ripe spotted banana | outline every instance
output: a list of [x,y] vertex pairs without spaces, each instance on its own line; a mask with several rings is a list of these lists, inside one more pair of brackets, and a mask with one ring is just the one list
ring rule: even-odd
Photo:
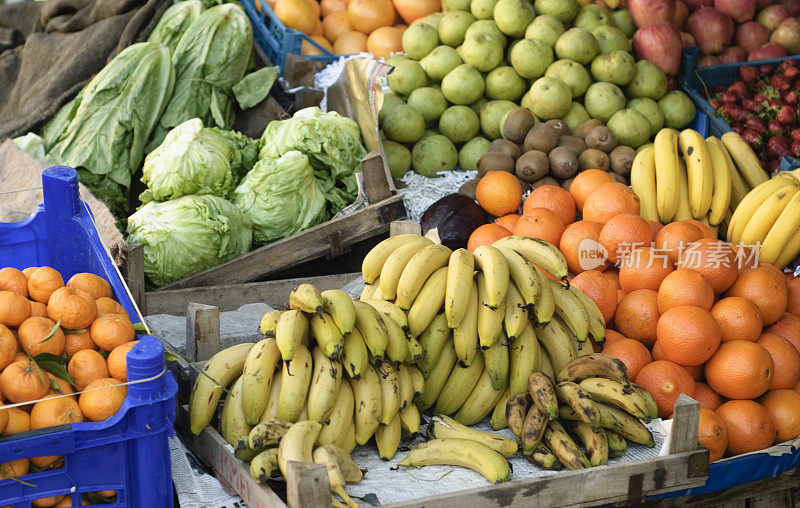
[[527,393],[519,393],[508,398],[505,410],[506,422],[509,429],[517,438],[520,443],[525,420],[532,403],[531,399]]
[[508,265],[511,280],[516,286],[524,301],[526,306],[531,307],[536,303],[542,290],[542,281],[540,276],[534,265],[520,252],[504,247],[498,247],[505,258]]
[[259,420],[266,407],[272,379],[281,356],[274,338],[268,338],[259,342],[251,349],[246,358],[242,374],[242,407],[247,423],[254,426]]
[[456,465],[471,469],[481,474],[493,483],[508,481],[510,474],[510,468],[506,459],[500,454],[484,444],[467,439],[455,438],[448,438],[444,439],[434,439],[420,444],[413,448],[399,464],[405,466],[420,467],[428,465]]
[[601,378],[589,378],[580,382],[580,386],[594,401],[603,402],[619,407],[639,419],[649,419],[645,410],[646,404],[639,392],[614,381]]
[[531,455],[526,456],[527,459],[542,469],[547,470],[556,470],[561,469],[562,465],[557,458],[544,444],[540,443]]
[[609,449],[609,456],[613,458],[614,457],[618,457],[624,454],[627,449],[627,443],[625,439],[619,434],[613,431],[608,429],[604,429],[606,436]]
[[554,453],[561,463],[569,469],[573,470],[591,467],[590,462],[580,449],[570,437],[558,421],[553,420],[549,422],[548,426],[544,432],[543,441],[546,446]]
[[541,372],[534,372],[529,377],[527,385],[527,392],[536,406],[551,419],[558,418],[558,400],[553,382],[548,376]]
[[568,364],[558,372],[558,381],[568,381],[579,383],[585,379],[597,377],[616,381],[627,387],[629,383],[625,364],[616,358],[602,353],[593,353],[576,359]]
[[521,429],[520,440],[523,455],[531,455],[542,440],[546,428],[550,419],[535,405],[531,405],[529,408]]
[[361,379],[357,380],[351,379],[350,382],[353,394],[355,409],[354,419],[355,423],[355,436],[358,444],[365,444],[373,435],[379,424],[379,419],[383,411],[383,395],[379,377],[372,365],[368,365],[362,374]]
[[599,410],[595,402],[585,390],[578,384],[570,382],[561,382],[556,385],[555,390],[556,395],[559,402],[566,404],[573,409],[578,416],[580,420],[590,425],[594,428],[599,428],[601,424]]
[[379,418],[379,422],[384,425],[389,425],[399,410],[401,402],[400,397],[400,382],[397,368],[392,365],[383,365],[378,369],[378,375],[382,396],[382,410]]
[[326,421],[334,405],[344,373],[342,365],[338,360],[332,360],[325,355],[319,347],[315,347],[312,351],[313,367],[313,373],[307,399],[308,412],[310,420],[321,422]]
[[473,282],[473,276],[475,261],[472,253],[465,249],[461,248],[452,252],[448,264],[448,272],[444,305],[448,326],[453,329],[457,327],[466,314],[470,296],[469,292]]
[[569,431],[578,436],[584,447],[589,464],[593,467],[606,464],[609,457],[609,443],[605,431],[601,428],[595,429],[583,422],[568,421],[564,421],[563,426]]
[[635,383],[631,383],[630,388],[637,392],[642,398],[644,402],[644,412],[647,417],[642,420],[647,421],[658,418],[658,407],[656,402],[652,395],[643,388]]
[[428,429],[429,436],[437,439],[452,438],[456,438],[469,439],[486,445],[507,458],[516,454],[518,447],[517,443],[513,440],[496,434],[475,430],[445,415],[435,415],[431,420]]
[[279,449],[277,447],[267,449],[261,452],[250,461],[249,472],[251,477],[258,483],[267,483],[273,477],[279,473],[278,458]]
[[252,428],[248,436],[248,446],[254,450],[261,450],[267,447],[277,445],[281,439],[292,425],[291,423],[285,422],[278,420],[273,420],[264,422],[258,424]]
[[278,400],[277,415],[278,419],[292,423],[298,421],[306,401],[312,374],[312,356],[306,347],[301,344],[297,348],[291,362],[284,362],[282,370],[280,395]]
[[[596,403],[601,413],[601,427],[610,428],[628,440],[649,447],[654,447],[654,442],[651,432],[638,419],[626,412],[606,404],[602,403]],[[614,426],[606,427],[605,421],[611,422],[615,422]]]

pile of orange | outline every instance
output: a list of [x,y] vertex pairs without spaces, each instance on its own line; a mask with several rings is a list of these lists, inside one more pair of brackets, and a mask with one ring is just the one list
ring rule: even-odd
[[[441,0],[266,0],[277,16],[287,26],[304,33],[325,49],[335,54],[350,54],[370,51],[376,58],[385,58],[402,50],[401,37],[408,25],[430,14],[441,11]],[[317,48],[304,40],[301,51],[302,55],[318,55],[323,53]]]
[[[0,434],[7,435],[75,422],[104,420],[114,415],[120,408],[127,393],[126,386],[117,386],[126,381],[126,355],[135,344],[135,330],[127,314],[119,303],[114,301],[110,284],[99,276],[89,273],[76,273],[65,284],[61,274],[51,267],[30,267],[22,271],[9,267],[0,269],[0,401],[10,404],[33,403],[18,407],[0,409]],[[31,458],[0,465],[0,479],[27,474],[32,468],[36,470],[63,467],[63,459],[57,456]],[[36,358],[43,353],[63,357],[69,380],[62,379],[42,368]],[[53,506],[63,500],[57,496],[52,505],[38,499],[36,506]],[[59,395],[68,394],[88,390],[77,396],[50,398]]]

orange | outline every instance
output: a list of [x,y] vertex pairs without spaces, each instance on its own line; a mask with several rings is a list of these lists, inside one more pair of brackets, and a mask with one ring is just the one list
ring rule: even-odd
[[32,310],[31,306],[26,298],[15,292],[7,291],[0,291],[0,324],[12,327],[18,327],[24,321],[30,317]]
[[30,425],[32,430],[83,421],[84,420],[77,402],[73,397],[64,397],[52,398],[53,396],[35,403],[31,409],[30,418]]
[[0,371],[13,362],[17,351],[18,342],[10,330],[5,325],[0,325]]
[[651,221],[647,220],[649,226],[650,226],[653,237],[654,239],[663,226],[660,222],[655,221]]
[[600,272],[595,270],[588,270],[577,275],[569,282],[574,286],[587,295],[598,307],[607,323],[611,321],[617,306],[617,291],[612,282]]
[[86,330],[79,334],[65,334],[65,345],[64,352],[68,357],[72,357],[76,353],[81,350],[89,349],[93,350],[98,348],[92,339],[89,331]]
[[578,274],[587,269],[602,271],[606,269],[608,265],[605,254],[600,247],[599,237],[603,224],[581,220],[571,224],[563,231],[559,244],[560,251],[564,254],[570,272]]
[[0,479],[18,478],[19,477],[28,474],[30,467],[29,459],[19,459],[14,461],[0,464]]
[[661,254],[666,254],[674,265],[679,261],[681,255],[688,245],[703,238],[703,232],[697,227],[687,221],[676,222],[670,223],[662,227],[654,239],[654,244]]
[[34,357],[41,353],[45,352],[58,355],[63,352],[65,344],[65,337],[63,332],[60,328],[55,328],[55,322],[47,318],[37,317],[31,317],[24,321],[20,326],[18,332],[19,336],[19,340],[22,350]]
[[350,0],[347,7],[347,11],[351,26],[355,29],[365,34],[369,34],[376,29],[380,27],[393,25],[396,13],[393,4],[391,0]]
[[787,289],[788,293],[787,312],[800,317],[800,278],[791,276],[787,277]]
[[792,314],[784,313],[784,315],[777,321],[765,329],[765,331],[779,335],[783,337],[793,344],[798,351],[800,351],[800,318]]
[[647,222],[637,214],[624,213],[613,216],[604,224],[599,237],[600,244],[607,249],[609,260],[614,263],[619,264],[622,260],[631,255],[632,251],[636,248],[650,245],[653,239],[651,230]]
[[545,208],[555,213],[561,220],[564,225],[567,226],[575,222],[576,206],[573,198],[568,191],[558,186],[550,185],[544,185],[537,188],[533,189],[526,199],[523,205],[523,214],[528,214],[528,211],[535,208]]
[[324,33],[322,23],[320,19],[316,19],[313,30],[308,35],[313,38],[318,37],[323,40],[328,41],[324,37]]
[[800,435],[800,394],[793,390],[785,389],[780,389],[768,392],[758,400],[771,416],[776,429],[776,442],[780,443],[794,439]]
[[497,218],[492,222],[505,228],[510,232],[513,230],[514,225],[519,221],[520,215],[516,214],[508,214]]
[[657,292],[647,289],[634,291],[624,296],[617,307],[614,319],[614,324],[618,331],[627,337],[638,341],[649,347],[653,345],[657,337],[657,326],[660,315],[657,303]]
[[800,353],[789,341],[778,335],[766,332],[762,334],[756,342],[767,350],[772,358],[774,367],[774,375],[772,381],[767,390],[786,389],[792,389],[800,380]]
[[758,267],[756,268],[747,268],[742,271],[734,284],[727,292],[727,296],[737,296],[745,298],[756,304],[761,311],[764,326],[770,325],[778,320],[785,312],[788,300],[788,294],[785,282],[779,279],[768,268]]
[[33,363],[27,362],[14,362],[4,369],[0,377],[0,387],[6,399],[14,403],[20,403],[40,399],[46,394],[47,388],[41,379],[46,378],[45,372]]
[[74,383],[75,387],[78,391],[82,391],[93,381],[97,379],[109,377],[106,361],[98,352],[90,349],[86,349],[77,352],[73,355],[68,364],[68,372]]
[[585,199],[582,210],[583,219],[605,224],[612,216],[625,213],[640,214],[640,208],[638,196],[626,185],[616,182],[611,182],[600,185]]
[[325,17],[332,13],[339,12],[346,12],[347,6],[347,0],[320,0],[321,15]]
[[26,298],[28,297],[28,291],[27,286],[28,280],[26,275],[20,270],[10,267],[6,267],[1,269],[0,270],[0,291],[9,291],[17,293]]
[[613,282],[617,289],[621,289],[619,277],[619,273],[618,269],[614,267],[611,267],[603,271],[603,275]]
[[418,19],[421,19],[432,13],[441,12],[441,4],[440,0],[394,0],[394,4],[399,14],[405,22],[410,23]]
[[588,169],[577,174],[571,183],[569,188],[569,192],[574,200],[578,210],[583,210],[584,203],[587,197],[602,184],[609,183],[613,183],[614,179],[606,172],[598,169]]
[[[771,264],[765,263],[759,263],[759,267],[765,269],[772,274],[776,282],[784,287],[787,287],[787,280],[782,270]],[[788,287],[787,289],[787,305],[788,303]]]
[[308,0],[278,0],[275,5],[274,10],[275,14],[288,28],[292,28],[306,34],[310,34],[319,18],[318,5],[316,1]]
[[564,230],[564,226],[561,220],[557,214],[545,208],[532,208],[525,214],[521,216],[519,220],[515,225],[512,232],[515,235],[522,235],[541,239],[555,246],[559,245],[560,240]]
[[662,253],[650,246],[640,246],[625,254],[620,263],[619,272],[619,281],[621,289],[627,293],[643,289],[657,291],[663,281],[673,270],[672,263]]
[[60,320],[62,328],[75,330],[88,328],[97,316],[97,306],[93,297],[87,292],[70,287],[63,287],[54,291],[49,300],[47,306],[48,317],[55,322]]
[[44,266],[33,270],[28,277],[28,292],[31,298],[36,301],[47,304],[51,294],[57,289],[64,286],[63,279],[59,273],[52,268]]
[[[311,56],[316,55],[323,55],[325,53],[309,42],[304,39],[301,44],[301,55]],[[329,41],[324,36],[311,34],[309,38],[331,53],[334,53],[333,47]],[[318,62],[317,66],[322,66],[322,64]]]
[[712,410],[716,410],[717,407],[723,403],[722,397],[711,389],[706,383],[700,381],[696,381],[694,399],[698,401],[702,407]]
[[760,309],[753,303],[746,299],[739,297],[728,297],[720,300],[712,307],[711,313],[720,326],[722,342],[737,340],[743,340],[756,341],[762,332],[762,318]]
[[759,344],[753,342],[741,340],[735,340],[721,344],[717,351],[705,365],[705,375],[708,385],[717,393],[724,397],[732,399],[750,399],[758,397],[768,390],[774,376],[774,363],[768,350]]
[[734,252],[729,243],[713,238],[703,238],[697,241],[689,243],[678,262],[679,267],[692,269],[703,275],[711,284],[715,294],[719,294],[728,290],[735,282],[739,274]]
[[9,422],[9,412],[4,407],[0,407],[0,432],[2,432],[7,426]]
[[728,445],[727,427],[725,423],[713,410],[704,407],[700,407],[699,419],[698,440],[699,444],[709,450],[709,460],[713,462],[722,458],[724,455]]
[[10,435],[31,430],[30,423],[30,414],[18,407],[13,407],[11,408],[3,409],[2,411],[8,414],[8,422],[2,432],[3,435]]
[[102,297],[96,300],[97,312],[97,317],[110,313],[115,313],[124,314],[126,313],[121,305],[117,302],[110,298]]
[[65,380],[59,378],[48,372],[47,375],[49,379],[48,395],[53,395],[70,394],[75,393],[71,385]]
[[118,346],[111,352],[106,360],[108,368],[109,376],[123,382],[127,381],[127,354],[139,341],[133,341],[128,343]]
[[470,236],[468,241],[467,248],[470,252],[474,251],[478,246],[485,245],[490,245],[501,238],[511,236],[511,232],[504,227],[494,224],[484,224],[475,229]]
[[40,302],[33,301],[29,301],[31,308],[31,316],[47,317],[47,306]]
[[671,361],[684,366],[697,366],[707,361],[712,356],[719,346],[721,332],[718,324],[711,313],[701,308],[689,306],[672,307],[660,316],[657,326],[657,340],[665,356]]
[[636,383],[642,387],[652,395],[658,406],[659,417],[665,418],[672,414],[675,403],[682,392],[693,398],[695,391],[695,381],[684,367],[669,361],[655,361],[642,368],[636,378]]
[[90,331],[93,340],[102,350],[111,351],[116,347],[123,344],[134,340],[135,335],[135,331],[130,321],[126,315],[120,314],[107,314],[98,318],[92,323]]
[[702,222],[698,220],[694,219],[688,219],[684,221],[695,225],[699,229],[700,229],[703,234],[703,238],[712,238],[716,240],[717,236],[714,232],[709,226]]
[[732,400],[721,405],[716,411],[717,415],[724,421],[728,432],[728,444],[726,455],[732,456],[763,449],[772,445],[776,437],[776,429],[770,413],[764,406],[752,400]]
[[369,36],[367,40],[367,50],[377,58],[388,58],[391,54],[402,52],[402,32],[394,27],[390,26],[381,27],[373,31]]
[[714,303],[714,295],[712,286],[699,272],[685,268],[678,268],[665,277],[658,289],[658,304],[659,310],[662,314],[671,308],[679,306],[696,306],[708,311]]
[[31,274],[39,268],[40,267],[28,267],[22,270],[22,271],[26,278],[30,278]]
[[[516,213],[522,201],[522,189],[516,177],[512,174],[505,171],[489,171],[481,178],[476,187],[476,199],[478,203],[484,210],[492,215],[499,217],[511,213]],[[355,2],[364,0],[351,0],[351,5]],[[563,222],[561,226],[563,229]]]
[[110,284],[103,278],[91,273],[77,273],[70,278],[65,285],[68,287],[72,287],[76,289],[84,291],[90,295],[95,300],[102,297],[107,297],[111,298],[113,295]]
[[325,16],[322,21],[323,31],[324,36],[330,41],[335,42],[338,38],[340,36],[352,30],[346,11],[337,11],[326,15]]
[[[37,499],[32,502],[31,506],[35,508],[49,508],[54,506],[65,498],[65,495],[59,495],[55,496],[51,496]],[[31,461],[35,463],[32,458]]]
[[333,44],[334,54],[341,55],[354,54],[367,51],[367,36],[359,31],[353,30],[346,32],[337,37]]
[[605,332],[605,340],[603,345],[606,346],[616,341],[620,340],[627,339],[624,335],[614,330],[606,329]]
[[603,350],[603,353],[616,357],[625,364],[629,379],[634,381],[643,367],[652,362],[652,358],[648,349],[641,343],[633,339],[625,338],[607,345]]
[[732,244],[732,248],[736,253],[737,266],[740,272],[748,268],[755,268],[758,264],[758,256],[753,251],[753,250],[743,245]]
[[120,385],[120,381],[112,378],[102,378],[92,381],[86,388],[86,392],[80,394],[78,402],[82,413],[89,421],[102,421],[116,414],[122,405],[127,393],[126,387]]
[[[65,496],[60,502],[56,504],[54,508],[71,508],[74,506],[72,503],[71,497]],[[80,506],[88,506],[89,502],[81,497],[81,502]]]
[[26,354],[25,353],[21,351],[17,351],[17,352],[14,358],[14,362],[22,361],[27,363],[28,359],[28,358]]

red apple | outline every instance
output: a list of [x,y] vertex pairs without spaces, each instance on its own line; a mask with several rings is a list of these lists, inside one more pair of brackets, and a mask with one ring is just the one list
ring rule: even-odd
[[686,48],[688,47],[692,47],[697,45],[695,38],[690,34],[686,32],[680,32],[682,43],[682,47]]
[[743,23],[752,19],[756,11],[756,7],[755,0],[715,0],[714,7],[718,10],[728,15],[737,23]]
[[757,11],[759,11],[764,8],[775,3],[775,0],[756,0],[756,5]]
[[638,28],[643,28],[662,21],[674,22],[676,7],[676,0],[629,0],[629,4],[628,8],[633,19]]
[[786,49],[777,42],[770,42],[762,46],[751,51],[748,55],[748,61],[760,60],[786,57]]
[[770,37],[770,42],[776,42],[782,45],[789,54],[796,54],[800,53],[800,20],[794,17],[790,17],[783,20],[776,30],[772,34]]
[[698,62],[698,67],[704,67],[720,65],[722,63],[719,57],[712,55],[708,55],[701,58]]
[[775,30],[779,26],[782,21],[791,16],[788,10],[784,5],[778,4],[774,4],[769,6],[768,6],[758,13],[756,20],[764,26],[771,32]]
[[739,46],[730,46],[724,51],[720,55],[720,60],[724,63],[732,63],[746,61],[748,52],[743,48]]
[[633,49],[637,59],[645,59],[651,61],[663,71],[667,76],[677,74],[680,66],[682,42],[680,33],[674,25],[669,22],[663,21],[637,30],[633,37]]
[[743,48],[748,52],[769,42],[770,32],[762,25],[755,21],[749,21],[736,27],[735,39],[735,43]]
[[712,7],[715,0],[684,0],[687,6],[689,11],[692,12],[702,7]]
[[689,11],[687,5],[681,0],[677,0],[676,3],[674,23],[681,31],[684,27],[687,19],[689,15]]
[[727,15],[711,7],[701,7],[690,15],[687,21],[687,26],[688,30],[695,38],[702,54],[719,54],[729,45],[733,37],[734,31],[734,27],[733,20]]

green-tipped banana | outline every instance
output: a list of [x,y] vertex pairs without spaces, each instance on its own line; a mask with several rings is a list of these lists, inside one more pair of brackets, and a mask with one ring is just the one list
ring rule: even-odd
[[456,362],[457,358],[452,341],[447,341],[442,350],[437,361],[433,366],[426,377],[424,389],[420,397],[416,403],[419,410],[424,411],[431,407],[435,404],[447,381]]
[[464,368],[456,366],[451,372],[446,382],[437,399],[435,412],[445,414],[453,414],[461,407],[477,383],[484,370],[484,363],[483,354],[476,356],[471,365]]
[[601,413],[607,413],[606,417],[601,418],[601,422],[614,420],[617,424],[610,428],[628,440],[649,447],[654,447],[654,440],[650,430],[637,419],[626,412],[609,405],[602,403],[597,403]]
[[528,378],[535,372],[539,371],[541,364],[541,347],[536,337],[533,327],[528,323],[523,331],[509,347],[509,389],[512,394],[524,392],[528,389]]
[[479,305],[477,283],[473,280],[468,287],[468,299],[464,315],[460,321],[457,327],[453,329],[453,341],[456,353],[462,366],[469,366],[472,362],[479,350],[478,321]]
[[515,284],[509,284],[506,296],[506,300],[504,322],[504,326],[509,342],[513,342],[523,331],[528,324],[528,310],[522,297]]
[[243,437],[238,438],[236,443],[233,445],[234,451],[234,456],[240,460],[245,462],[249,462],[255,458],[262,450],[255,450],[251,448],[248,443],[248,438],[245,436],[241,436]]
[[565,286],[549,279],[548,280],[553,289],[553,293],[555,301],[555,313],[564,320],[565,323],[580,342],[585,342],[588,336],[588,331],[589,317],[586,308],[579,298]]
[[483,352],[484,365],[491,381],[491,386],[496,390],[504,389],[507,385],[509,377],[509,349],[505,342],[504,334],[501,334],[501,338],[490,347]]
[[605,431],[607,439],[609,450],[609,456],[613,458],[618,457],[624,454],[627,449],[627,443],[625,439],[621,435],[614,431],[607,429]]
[[630,388],[637,392],[642,398],[645,404],[644,411],[647,418],[644,419],[645,421],[653,419],[658,418],[658,408],[657,404],[652,395],[643,388],[635,383],[631,383]]
[[444,304],[447,281],[448,268],[445,266],[434,271],[431,275],[425,282],[410,307],[408,314],[409,332],[412,337],[418,337],[427,328]]
[[446,343],[453,343],[450,339],[451,332],[447,324],[446,317],[442,314],[436,316],[428,327],[418,338],[420,346],[423,352],[421,357],[417,362],[417,367],[426,379],[431,370],[437,362],[442,351]]
[[492,409],[505,392],[507,383],[505,379],[501,388],[495,389],[492,384],[492,376],[489,370],[485,368],[474,388],[454,416],[455,420],[465,425],[472,425],[477,423],[484,419],[492,410]]

